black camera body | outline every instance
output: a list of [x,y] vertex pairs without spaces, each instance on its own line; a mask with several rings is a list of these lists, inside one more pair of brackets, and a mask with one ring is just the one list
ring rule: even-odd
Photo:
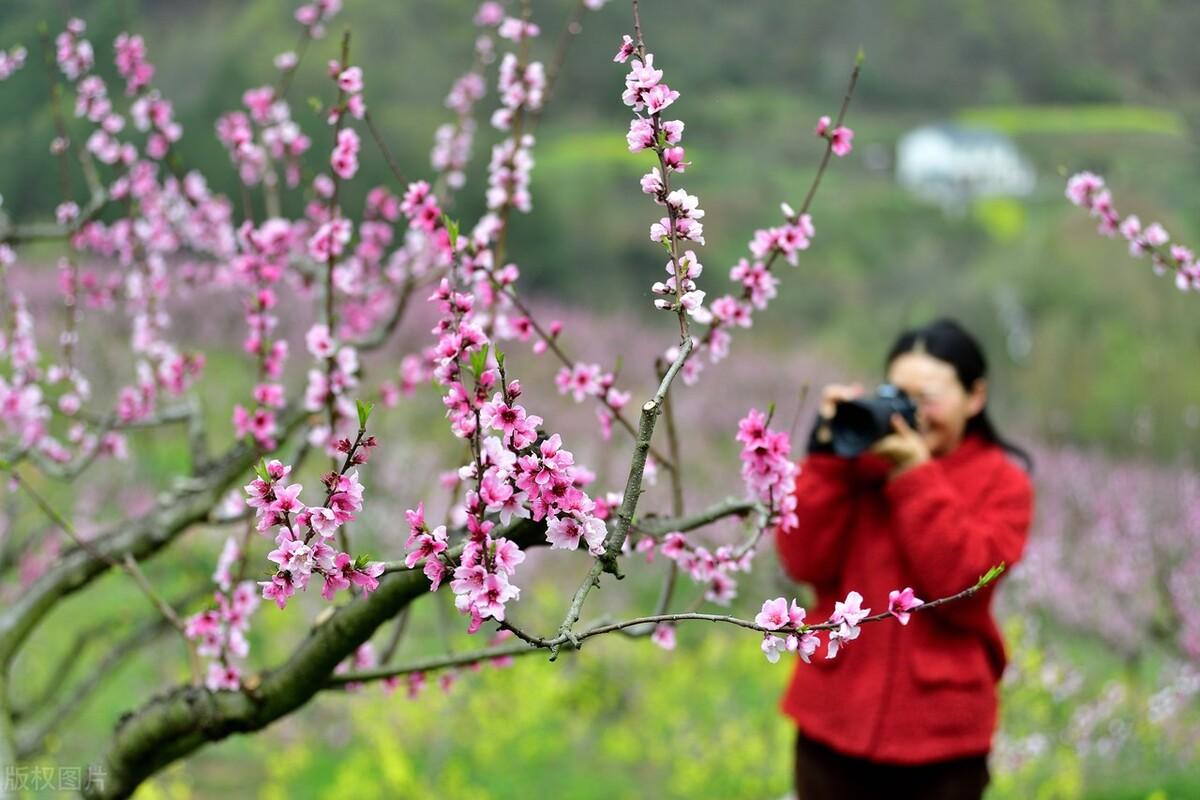
[[856,457],[868,449],[877,441],[892,432],[891,416],[898,413],[913,429],[917,427],[917,407],[910,397],[901,389],[891,384],[882,384],[873,395],[838,403],[830,423],[831,445],[835,455],[846,458]]

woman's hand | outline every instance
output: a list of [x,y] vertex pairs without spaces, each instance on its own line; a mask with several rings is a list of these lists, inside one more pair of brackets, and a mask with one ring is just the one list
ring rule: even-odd
[[836,407],[838,403],[855,399],[863,395],[864,390],[861,384],[856,383],[851,385],[831,384],[824,387],[819,411],[819,415],[826,421],[831,420],[836,412]]
[[832,440],[832,433],[830,423],[836,412],[836,408],[838,403],[855,399],[863,394],[863,387],[858,383],[850,385],[832,384],[823,387],[819,410],[818,424],[814,433],[816,445],[810,443],[810,449],[817,447],[829,450]]
[[895,432],[882,438],[872,446],[871,451],[891,462],[893,467],[888,476],[890,480],[919,465],[931,460],[932,456],[924,439],[919,433],[909,426],[901,415],[894,413],[890,419]]

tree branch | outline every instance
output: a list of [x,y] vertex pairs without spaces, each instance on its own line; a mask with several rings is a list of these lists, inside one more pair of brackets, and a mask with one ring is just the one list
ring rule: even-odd
[[[660,412],[665,397],[675,376],[692,350],[693,340],[689,336],[682,341],[677,356],[665,373],[653,398],[642,406],[637,437],[625,490],[615,525],[609,531],[605,539],[603,553],[597,557],[592,567],[576,591],[559,630],[559,637],[577,644],[572,631],[574,624],[578,621],[585,601],[592,588],[598,585],[600,573],[605,572],[621,577],[616,565],[616,558],[628,534],[640,495],[644,468],[652,437],[656,418]],[[557,655],[558,649],[556,644],[552,649],[552,657]]]
[[[183,686],[155,699],[119,723],[104,762],[107,777],[103,787],[93,786],[84,791],[87,798],[127,798],[145,779],[172,762],[229,735],[259,730],[308,702],[317,693],[327,687],[337,665],[371,637],[376,630],[418,598],[429,594],[427,578],[417,569],[383,577],[376,592],[343,605],[314,628],[283,665],[262,675],[260,681],[250,680],[242,691],[211,692],[199,687]],[[522,520],[503,533],[524,547],[544,542],[545,524]]]

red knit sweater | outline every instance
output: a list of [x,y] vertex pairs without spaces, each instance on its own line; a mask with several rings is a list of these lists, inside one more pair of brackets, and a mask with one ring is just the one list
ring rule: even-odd
[[[1008,459],[1000,447],[970,435],[950,454],[909,470],[890,482],[884,480],[888,466],[874,455],[847,460],[823,453],[810,454],[802,464],[796,483],[798,526],[777,532],[778,553],[790,577],[813,584],[819,600],[807,619],[824,621],[850,589],[859,591],[874,614],[886,610],[889,590],[911,586],[924,601],[951,595],[971,585],[991,566],[1004,561],[1010,569],[1022,554],[1032,514],[1032,489],[1026,474]],[[989,610],[994,584],[973,597],[913,615],[907,627],[891,621],[870,624],[831,661],[821,648],[809,664],[799,663],[781,706],[804,734],[845,754],[887,763],[918,764],[989,752],[997,715],[996,686],[1006,662],[1003,641]]]

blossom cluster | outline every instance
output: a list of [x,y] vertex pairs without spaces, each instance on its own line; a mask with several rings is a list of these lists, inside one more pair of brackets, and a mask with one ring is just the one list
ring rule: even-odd
[[704,600],[727,607],[736,596],[738,585],[734,573],[749,573],[756,552],[751,548],[737,549],[728,545],[722,545],[711,551],[702,545],[693,544],[685,534],[679,531],[672,531],[664,535],[660,542],[650,536],[642,536],[634,546],[635,552],[644,553],[648,562],[653,562],[656,552],[675,563],[681,571],[705,590]]
[[[78,313],[82,308],[112,310],[119,298],[129,319],[134,381],[118,388],[113,416],[120,426],[152,418],[163,395],[178,396],[187,390],[203,368],[202,356],[179,352],[168,338],[170,318],[164,307],[172,294],[173,275],[167,261],[183,251],[200,256],[228,257],[233,250],[228,200],[210,194],[198,174],[164,174],[158,163],[183,133],[170,104],[149,86],[153,73],[142,39],[122,32],[113,44],[117,71],[125,80],[130,103],[124,114],[116,108],[103,78],[93,73],[94,53],[82,21],[73,18],[55,41],[55,63],[74,89],[74,116],[86,121],[84,148],[101,164],[113,167],[113,173],[100,187],[111,201],[127,209],[126,215],[104,223],[85,215],[77,202],[66,196],[56,209],[55,218],[69,233],[70,256],[60,261],[58,286],[68,320],[59,337],[63,356],[42,369],[25,358],[36,350],[24,301],[13,293],[11,342],[0,343],[0,355],[6,356],[13,370],[3,390],[14,412],[5,418],[5,426],[29,448],[57,463],[88,463],[93,456],[124,456],[124,435],[76,416],[91,396],[91,382],[76,363]],[[49,432],[50,398],[56,393],[55,410],[71,420],[65,430],[65,444]],[[116,261],[121,268],[105,275],[76,266],[83,255]],[[52,142],[51,151],[65,159],[70,142],[62,135]],[[140,145],[126,127],[131,118],[133,130],[147,134]],[[2,260],[11,262],[14,254],[6,247]]]
[[560,394],[570,394],[577,403],[584,401],[588,397],[598,398],[603,402],[597,407],[596,412],[602,438],[606,441],[611,438],[612,426],[616,416],[626,407],[632,396],[630,392],[615,387],[615,376],[610,372],[603,372],[598,364],[577,362],[571,366],[560,368],[555,378],[555,384]]
[[699,206],[699,199],[682,189],[671,189],[671,174],[685,172],[689,165],[682,142],[684,123],[679,120],[662,120],[662,113],[679,98],[679,93],[663,81],[663,71],[654,66],[654,55],[626,35],[613,61],[620,63],[631,62],[621,100],[636,113],[626,136],[629,152],[653,150],[660,164],[641,178],[641,189],[659,205],[665,207],[666,215],[650,226],[650,240],[663,245],[672,257],[667,265],[668,281],[654,283],[652,290],[659,297],[655,301],[655,308],[691,315],[703,320],[709,317],[703,306],[705,293],[697,288],[694,281],[703,269],[692,250],[680,256],[677,251],[679,242],[705,243],[702,220],[706,214]]
[[471,70],[461,76],[452,86],[445,100],[445,106],[455,112],[455,122],[441,124],[435,131],[435,141],[430,157],[431,165],[436,172],[444,175],[448,186],[452,189],[460,189],[465,183],[465,170],[470,158],[476,127],[473,115],[476,103],[486,95],[486,83],[482,73],[483,64],[494,57],[492,39],[485,34],[476,39],[476,61]]
[[238,230],[238,253],[231,263],[233,274],[250,287],[250,295],[243,305],[248,332],[243,342],[244,351],[256,359],[258,381],[253,390],[254,407],[250,410],[237,403],[232,411],[236,436],[252,436],[260,449],[267,453],[275,448],[278,429],[276,413],[285,404],[285,388],[280,382],[289,346],[285,339],[273,339],[273,333],[279,321],[274,311],[278,304],[277,287],[286,270],[288,259],[298,246],[296,232],[286,220],[273,217],[256,228],[248,220]]
[[363,119],[367,111],[363,94],[364,87],[363,72],[361,68],[356,66],[344,66],[336,60],[331,60],[328,65],[328,71],[338,87],[342,102],[330,108],[326,118],[329,125],[336,124],[343,114],[347,112],[355,119]]
[[771,519],[790,529],[796,525],[796,498],[792,490],[798,468],[791,458],[791,444],[786,433],[769,429],[769,416],[753,408],[739,423],[736,438],[742,445],[740,456],[742,463],[741,471],[749,496],[764,504],[770,511]]
[[295,18],[306,30],[308,36],[313,39],[323,38],[328,23],[341,9],[343,0],[314,0],[314,1],[300,6],[295,13]]
[[291,117],[290,107],[286,100],[277,97],[273,87],[263,86],[243,92],[243,104],[249,113],[238,111],[227,112],[218,119],[216,126],[217,137],[227,150],[243,184],[253,186],[265,181],[274,183],[273,161],[283,165],[285,183],[289,187],[298,186],[301,178],[301,156],[311,148],[311,140]]
[[[547,521],[547,537],[553,548],[576,549],[582,539],[597,553],[606,535],[605,525],[595,514],[596,505],[581,488],[593,479],[591,473],[575,465],[573,453],[563,448],[560,435],[540,436],[541,417],[529,413],[518,401],[522,393],[519,381],[503,382],[501,358],[491,351],[485,332],[474,320],[475,295],[453,291],[445,279],[431,297],[443,315],[434,331],[440,335],[435,351],[438,359],[433,378],[447,390],[443,398],[454,435],[478,442],[476,461],[461,470],[462,480],[474,479],[477,487],[466,494],[466,508],[479,532],[471,531],[478,538],[491,528],[483,515],[496,512],[506,524],[513,516]],[[469,376],[473,378],[472,390],[462,383]]]
[[839,157],[843,157],[851,153],[854,134],[853,130],[843,125],[833,126],[829,116],[821,116],[815,129],[816,135],[829,141],[832,153]]
[[1065,192],[1068,199],[1075,205],[1086,209],[1099,220],[1098,232],[1110,238],[1118,234],[1128,242],[1129,253],[1136,258],[1150,253],[1152,267],[1156,275],[1162,276],[1174,270],[1176,287],[1181,291],[1200,290],[1200,264],[1193,250],[1181,244],[1175,244],[1165,248],[1171,237],[1163,226],[1156,222],[1144,226],[1138,216],[1130,215],[1122,219],[1114,207],[1110,190],[1105,185],[1103,178],[1093,173],[1084,171],[1073,175],[1068,181]]
[[278,566],[270,581],[260,581],[263,599],[274,600],[281,610],[296,591],[304,591],[314,574],[323,578],[322,596],[330,601],[338,590],[359,586],[365,595],[376,589],[384,567],[383,562],[370,562],[363,558],[354,559],[334,546],[334,537],[340,527],[355,520],[363,505],[363,487],[359,481],[357,471],[348,468],[366,461],[366,450],[374,446],[373,436],[353,444],[344,439],[340,446],[347,454],[343,470],[326,474],[322,479],[327,491],[321,506],[306,506],[300,499],[302,484],[283,484],[292,469],[275,459],[259,466],[258,477],[245,487],[247,505],[255,509],[257,531],[268,536],[274,531],[275,548],[267,558]]
[[[784,597],[764,602],[754,621],[765,633],[760,647],[771,663],[777,663],[782,652],[795,652],[807,663],[820,646],[820,636],[805,624],[806,610],[798,605],[794,599],[789,603]],[[847,643],[856,639],[861,633],[860,623],[870,615],[871,609],[861,607],[864,599],[858,591],[850,591],[844,600],[835,602],[834,610],[828,621],[834,626],[828,631],[826,658],[832,660]],[[913,610],[924,604],[914,593],[910,586],[900,590],[893,590],[889,593],[888,612],[902,624],[907,624]],[[783,639],[775,633],[784,633]]]
[[[765,309],[778,292],[779,278],[771,271],[775,261],[781,258],[793,266],[798,266],[800,252],[808,249],[816,232],[809,213],[799,213],[787,203],[781,203],[784,220],[781,225],[756,230],[748,245],[749,257],[740,259],[730,270],[730,279],[737,288],[735,292],[723,295],[711,301],[706,314],[703,310],[697,321],[709,326],[702,337],[693,337],[693,350],[681,373],[683,380],[690,385],[697,382],[705,364],[704,357],[712,364],[717,364],[728,355],[734,329],[752,327],[754,313]],[[835,155],[844,156],[850,152],[854,131],[848,127],[840,125],[832,128],[829,117],[821,117],[815,133],[827,141],[827,145]],[[630,148],[646,140],[630,133]],[[645,178],[652,185],[657,176],[653,173]]]
[[132,96],[139,94],[141,90],[148,86],[154,74],[154,67],[146,59],[145,43],[141,36],[122,33],[115,40],[114,47],[116,52],[115,62],[118,73],[126,80],[126,94]]
[[520,589],[509,580],[526,557],[517,544],[504,537],[493,538],[490,534],[493,526],[488,520],[478,524],[473,516],[468,518],[471,531],[456,562],[444,556],[447,546],[445,525],[430,530],[425,522],[423,504],[405,513],[411,529],[406,545],[409,552],[404,563],[411,568],[424,559],[424,574],[431,580],[431,590],[436,591],[448,569],[452,569],[451,588],[455,595],[456,608],[471,618],[467,633],[475,633],[487,618],[504,621],[507,603],[520,597]]
[[[250,647],[247,635],[251,618],[260,602],[252,581],[244,581],[233,587],[227,584],[214,594],[215,607],[194,614],[185,621],[184,636],[196,643],[197,654],[210,659],[204,683],[211,691],[240,689],[242,669],[239,663],[247,657]],[[230,537],[222,554],[221,564],[237,558],[237,543]]]
[[25,48],[20,46],[15,46],[6,51],[0,50],[0,81],[5,80],[24,66],[27,56],[27,52]]

